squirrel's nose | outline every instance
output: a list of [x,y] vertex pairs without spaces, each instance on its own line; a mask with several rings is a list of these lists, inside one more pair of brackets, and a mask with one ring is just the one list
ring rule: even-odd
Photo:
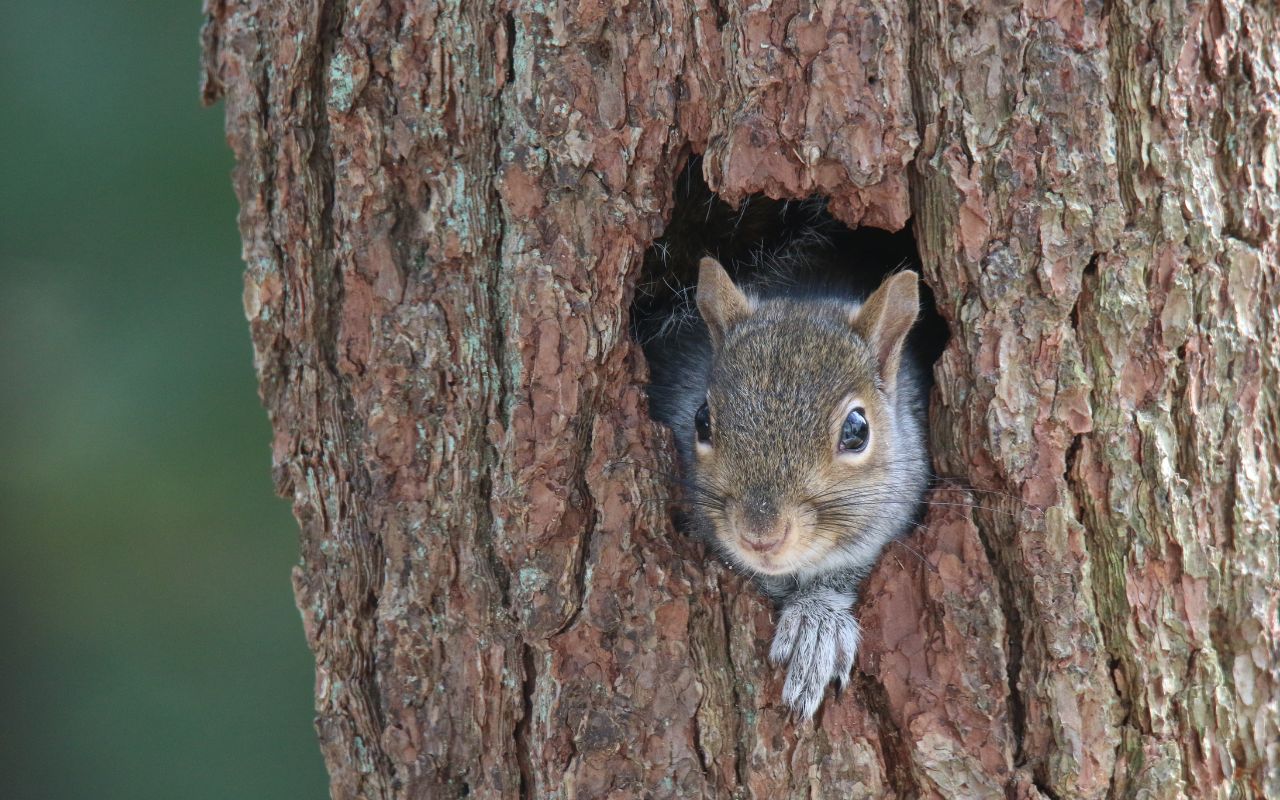
[[778,525],[778,511],[776,506],[768,500],[757,497],[745,500],[742,504],[741,509],[742,516],[750,528],[756,531],[765,531],[775,529]]
[[775,519],[774,524],[767,528],[755,528],[742,537],[744,544],[753,551],[763,554],[767,554],[778,550],[787,539],[790,533],[791,523],[789,519],[780,523]]

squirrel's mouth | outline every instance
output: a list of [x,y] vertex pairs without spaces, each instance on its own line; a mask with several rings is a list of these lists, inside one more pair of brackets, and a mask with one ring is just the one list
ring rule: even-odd
[[740,554],[741,558],[749,564],[755,571],[768,575],[783,575],[796,571],[797,567],[791,560],[767,555],[760,555],[748,558],[745,554]]

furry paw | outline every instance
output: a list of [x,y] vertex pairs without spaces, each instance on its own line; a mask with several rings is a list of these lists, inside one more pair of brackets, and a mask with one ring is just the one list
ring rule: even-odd
[[793,598],[782,610],[770,652],[770,660],[777,665],[788,664],[788,669],[782,695],[783,700],[801,721],[810,720],[820,704],[828,684],[835,681],[841,691],[848,679],[860,640],[860,627],[850,612],[852,597],[831,590]]

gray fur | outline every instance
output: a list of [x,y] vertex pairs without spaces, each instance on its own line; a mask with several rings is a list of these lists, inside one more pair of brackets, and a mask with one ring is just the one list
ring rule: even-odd
[[810,719],[817,709],[829,684],[833,682],[842,689],[848,678],[861,637],[860,626],[850,612],[857,596],[851,591],[842,592],[815,582],[790,596],[781,609],[769,657],[775,665],[790,665],[781,698],[802,719]]

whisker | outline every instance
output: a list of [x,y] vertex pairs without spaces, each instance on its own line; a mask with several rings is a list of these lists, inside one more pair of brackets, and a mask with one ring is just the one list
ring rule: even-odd
[[937,575],[939,569],[930,562],[917,550],[909,545],[901,539],[894,539],[890,544],[891,546],[895,545],[904,549],[916,557],[921,564],[930,572]]

